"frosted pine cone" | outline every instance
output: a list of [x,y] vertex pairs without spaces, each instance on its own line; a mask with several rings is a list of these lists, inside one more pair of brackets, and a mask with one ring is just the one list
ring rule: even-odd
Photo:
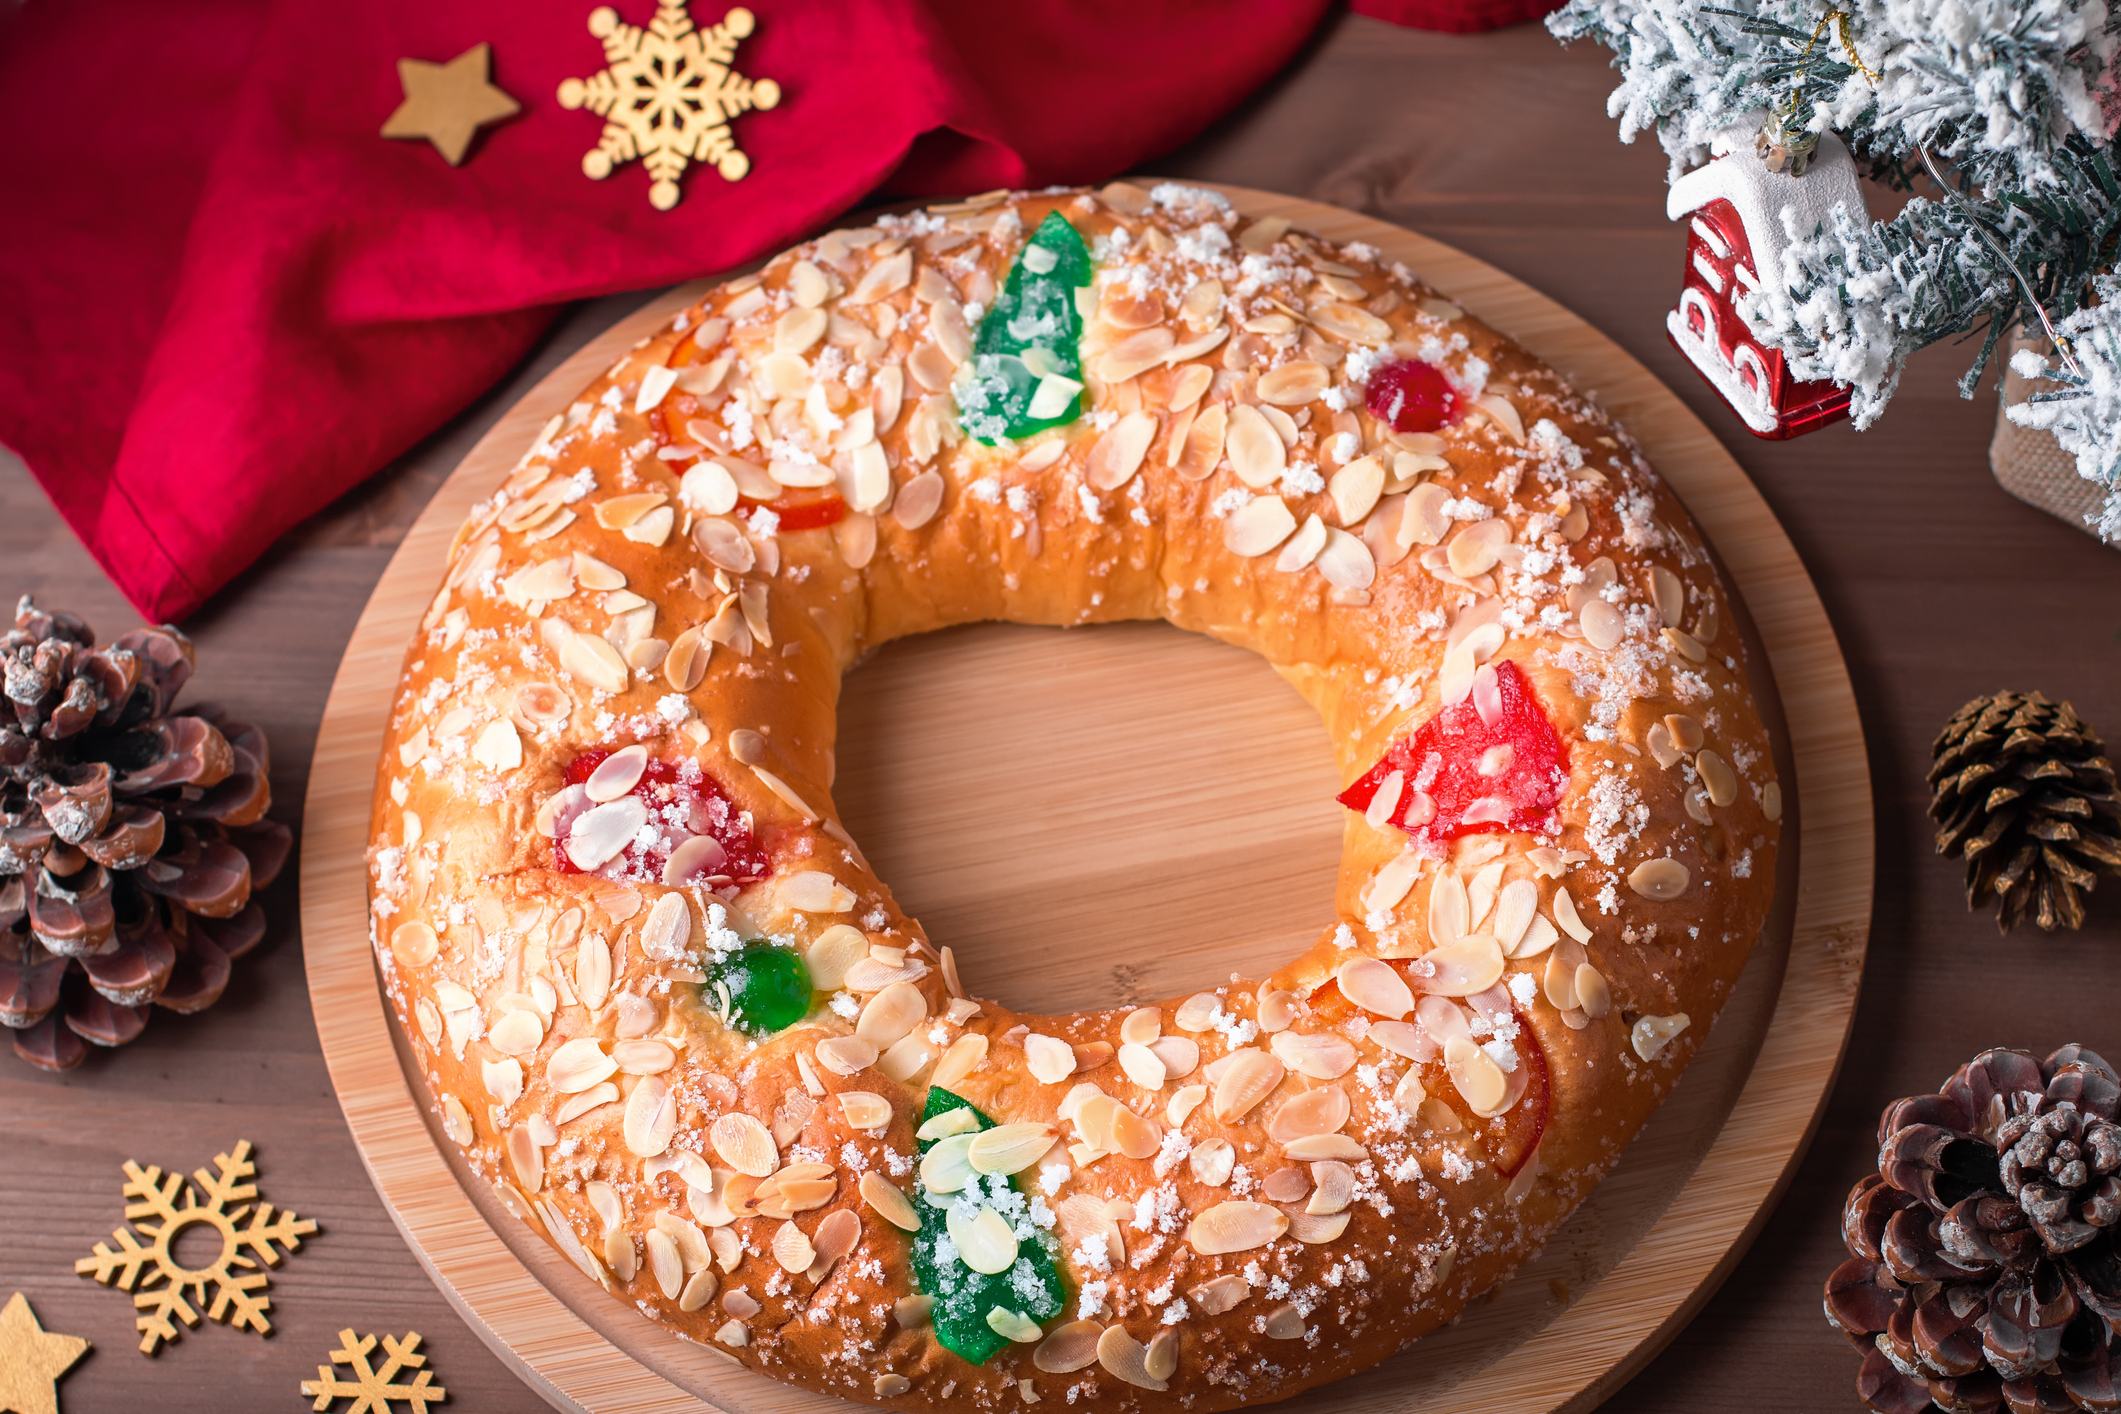
[[1825,1284],[1825,1314],[1867,1355],[1857,1385],[1866,1406],[1883,1414],[1917,1414],[1939,1406],[1949,1414],[2064,1414],[2121,1409],[2121,1176],[2121,1081],[2107,1061],[2081,1046],[2065,1046],[2041,1062],[2024,1052],[1991,1049],[1961,1068],[1938,1093],[1896,1101],[1881,1116],[1879,1172],[1856,1185],[1844,1208],[1844,1238],[1851,1256]]
[[251,894],[273,881],[287,858],[292,836],[263,815],[271,802],[264,734],[207,706],[171,710],[195,663],[190,642],[171,626],[134,630],[101,650],[80,618],[38,610],[25,595],[0,652],[0,686],[13,720],[0,728],[0,1022],[13,1029],[15,1051],[34,1064],[57,1071],[79,1064],[89,1043],[116,1047],[140,1035],[153,1004],[188,1013],[216,1002],[228,980],[230,960],[254,947],[263,935],[265,916]]

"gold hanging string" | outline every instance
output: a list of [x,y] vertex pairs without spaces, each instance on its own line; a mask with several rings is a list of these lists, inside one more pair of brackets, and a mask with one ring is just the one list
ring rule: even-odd
[[1852,13],[1837,8],[1828,10],[1821,18],[1805,48],[1799,55],[1800,62],[1809,57],[1819,42],[1826,34],[1830,25],[1834,27],[1841,47],[1845,52],[1852,66],[1863,75],[1875,90],[1879,82],[1879,76],[1863,61],[1854,44],[1850,28]]

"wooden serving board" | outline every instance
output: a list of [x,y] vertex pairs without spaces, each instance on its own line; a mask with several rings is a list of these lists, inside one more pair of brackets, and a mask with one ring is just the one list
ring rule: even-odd
[[[981,624],[891,645],[849,676],[843,696],[836,804],[880,874],[937,941],[955,947],[970,990],[1025,1009],[1068,1010],[1187,992],[1236,972],[1258,976],[1309,944],[1329,912],[1342,831],[1335,770],[1318,719],[1259,659],[1159,623],[1066,630]],[[1448,246],[1355,213],[1271,194],[1224,188],[1247,215],[1278,214],[1333,241],[1367,240],[1545,359],[1621,417],[1705,530],[1739,596],[1788,804],[1776,906],[1732,1001],[1670,1100],[1547,1249],[1492,1298],[1384,1365],[1283,1406],[1308,1411],[1547,1411],[1591,1409],[1677,1333],[1737,1261],[1793,1171],[1831,1088],[1853,1013],[1871,910],[1872,812],[1866,756],[1848,675],[1820,601],[1788,539],[1737,464],[1674,395],[1616,345],[1550,299]],[[383,1004],[368,948],[364,861],[373,773],[405,646],[438,585],[451,537],[473,503],[495,488],[540,426],[618,356],[706,288],[704,281],[661,297],[575,354],[504,416],[444,484],[389,564],[351,638],[327,704],[310,779],[301,878],[307,973],[321,1042],[341,1104],[376,1188],[417,1256],[470,1325],[549,1402],[564,1410],[822,1414],[845,1405],[752,1375],[654,1325],[593,1285],[525,1226],[439,1142],[428,1094]]]

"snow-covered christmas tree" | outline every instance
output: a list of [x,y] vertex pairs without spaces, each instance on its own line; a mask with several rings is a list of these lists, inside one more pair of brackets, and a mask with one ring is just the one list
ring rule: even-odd
[[2099,533],[2121,536],[2121,278],[2113,274],[2121,235],[2121,182],[2111,141],[2121,117],[2121,15],[2102,0],[1832,0],[1833,7],[1796,0],[1572,0],[1547,22],[1560,39],[1592,38],[1613,48],[1622,78],[1608,105],[1625,141],[1651,130],[1669,155],[1673,179],[1725,154],[1800,182],[1824,133],[1838,135],[1864,175],[1916,193],[1890,221],[1871,221],[1860,201],[1788,201],[1754,284],[1734,289],[1730,302],[1761,347],[1781,354],[1793,379],[1830,380],[1849,389],[1849,417],[1864,428],[1885,409],[1910,352],[1939,340],[1979,333],[1978,351],[1960,386],[1971,397],[2013,325],[2054,336],[2052,359],[2021,350],[2014,368],[2059,384],[2007,412],[2014,422],[2048,430],[2107,493]]

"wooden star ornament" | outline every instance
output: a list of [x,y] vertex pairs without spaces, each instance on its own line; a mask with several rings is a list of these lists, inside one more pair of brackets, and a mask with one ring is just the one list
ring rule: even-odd
[[0,1312],[0,1409],[19,1414],[58,1414],[57,1380],[89,1349],[91,1343],[82,1338],[44,1331],[23,1294],[16,1292]]
[[382,127],[381,135],[388,138],[427,139],[451,166],[461,166],[477,129],[520,112],[520,103],[489,82],[491,46],[483,41],[443,65],[407,57],[397,61],[404,99]]

